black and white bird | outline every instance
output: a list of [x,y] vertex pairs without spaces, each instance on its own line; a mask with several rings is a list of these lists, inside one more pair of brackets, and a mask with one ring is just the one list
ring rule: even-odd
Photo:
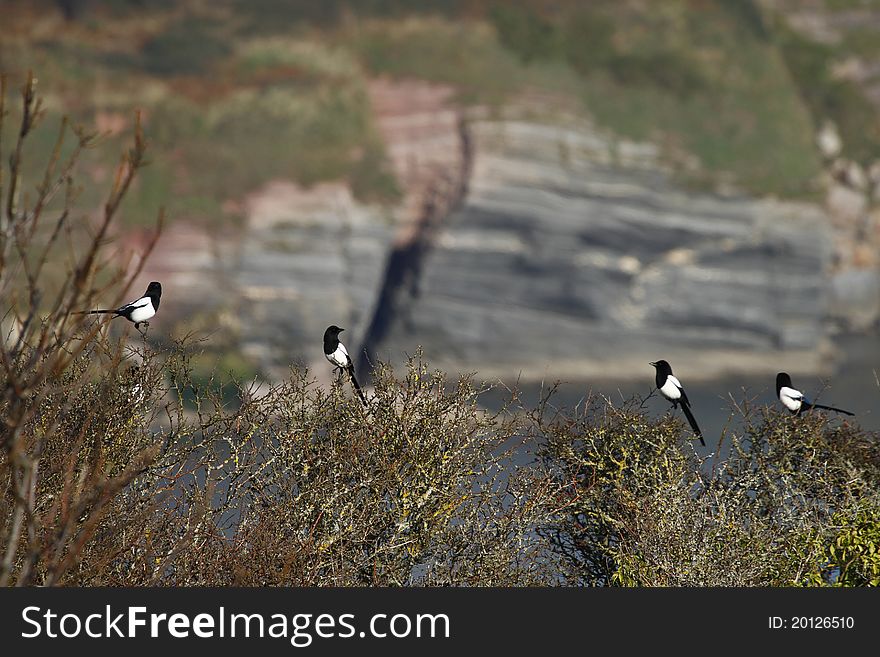
[[339,339],[339,335],[344,329],[332,324],[325,331],[323,341],[324,355],[329,362],[334,365],[337,370],[347,372],[353,386],[358,395],[365,406],[367,405],[367,401],[355,376],[353,364],[351,359],[344,345]]
[[161,283],[154,281],[149,284],[143,296],[116,309],[102,309],[78,312],[77,314],[112,314],[116,317],[123,317],[134,324],[135,328],[139,330],[142,323],[149,327],[149,319],[155,315],[159,307],[162,290]]
[[777,396],[784,406],[794,414],[798,415],[802,412],[814,408],[829,410],[851,416],[855,414],[839,408],[812,403],[806,399],[802,392],[793,388],[791,377],[786,372],[779,372],[776,377],[776,390]]
[[654,367],[656,371],[655,381],[656,385],[663,397],[672,402],[673,407],[680,405],[694,433],[699,439],[702,445],[705,446],[705,441],[690,408],[690,403],[686,394],[679,380],[673,375],[671,365],[665,360],[648,363]]

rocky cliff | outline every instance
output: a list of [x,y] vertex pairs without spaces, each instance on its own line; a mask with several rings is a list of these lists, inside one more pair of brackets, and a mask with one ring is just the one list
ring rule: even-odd
[[[450,104],[448,91],[428,85],[380,83],[371,89],[380,129],[405,195],[391,211],[356,202],[343,184],[324,184],[306,190],[280,180],[254,193],[245,204],[247,220],[238,236],[191,236],[191,229],[166,237],[149,275],[164,275],[169,287],[192,289],[191,280],[211,280],[202,295],[194,295],[204,308],[225,304],[242,353],[272,379],[284,376],[289,363],[312,364],[321,379],[330,379],[320,351],[320,335],[331,322],[349,329],[344,338],[363,371],[378,358],[398,363],[421,346],[432,364],[458,371],[479,371],[482,376],[526,379],[642,376],[647,361],[664,357],[710,377],[726,371],[817,370],[823,363],[831,240],[828,220],[818,206],[694,192],[675,185],[652,145],[617,140],[578,115],[537,118],[535,112],[511,110],[501,117],[477,111],[467,117]],[[213,262],[205,263],[203,242],[212,243]]]
[[240,312],[245,320],[239,330],[242,352],[265,371],[282,377],[292,362],[326,369],[321,350],[323,332],[328,325],[337,324],[349,331],[342,338],[352,346],[357,344],[365,322],[372,317],[391,233],[388,220],[378,211],[355,202],[344,185],[321,185],[305,191],[289,183],[275,183],[251,199],[248,209],[249,221],[241,245],[238,263],[233,279],[243,299]]
[[[583,120],[557,120],[552,124],[514,118],[476,118],[468,123],[473,161],[465,198],[443,223],[419,267],[419,281],[403,292],[389,329],[375,348],[379,356],[396,361],[422,344],[430,362],[457,370],[479,370],[481,374],[531,379],[601,375],[627,377],[642,372],[647,361],[662,357],[700,363],[700,371],[711,377],[723,370],[758,371],[787,364],[792,370],[818,367],[817,347],[822,343],[830,237],[823,214],[814,206],[685,192],[671,183],[650,146],[612,140]],[[772,366],[765,362],[769,353],[775,354]]]

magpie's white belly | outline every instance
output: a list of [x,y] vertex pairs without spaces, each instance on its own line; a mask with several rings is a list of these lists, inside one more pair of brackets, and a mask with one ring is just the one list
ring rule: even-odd
[[153,317],[155,313],[153,306],[150,302],[140,307],[136,308],[131,312],[130,318],[132,322],[137,323],[145,321]]
[[780,400],[789,411],[796,412],[801,409],[802,401],[802,395],[797,391],[786,387],[782,387],[779,394]]
[[348,356],[347,352],[341,343],[334,352],[330,354],[325,354],[325,356],[329,362],[338,367],[344,368],[348,367]]
[[668,378],[664,385],[660,389],[661,393],[668,399],[672,400],[676,400],[681,398],[681,389],[672,381]]

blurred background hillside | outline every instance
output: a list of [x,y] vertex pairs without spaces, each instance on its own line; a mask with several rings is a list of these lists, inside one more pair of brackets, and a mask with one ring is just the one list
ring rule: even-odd
[[880,1],[836,0],[595,0],[450,0],[287,0],[0,0],[0,69],[17,85],[32,68],[49,111],[38,139],[47,156],[63,114],[107,137],[88,155],[80,208],[90,216],[138,108],[143,114],[151,160],[126,202],[119,245],[137,247],[161,205],[170,220],[142,280],[161,280],[166,294],[149,338],[157,343],[191,331],[210,336],[201,366],[237,377],[283,378],[293,362],[313,366],[320,378],[330,379],[319,342],[325,326],[338,323],[363,373],[378,359],[400,362],[420,346],[431,365],[529,384],[559,378],[593,387],[608,381],[646,393],[654,374],[647,361],[666,357],[684,381],[706,380],[704,408],[737,383],[771,386],[775,371],[789,369],[812,392],[832,373],[834,401],[851,400],[861,414],[876,406],[880,292]]

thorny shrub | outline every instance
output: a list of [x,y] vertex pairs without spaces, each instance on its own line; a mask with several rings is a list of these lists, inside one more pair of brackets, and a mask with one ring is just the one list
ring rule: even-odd
[[[43,116],[32,76],[23,87],[19,127],[7,162],[0,142],[0,329],[0,585],[875,585],[880,583],[880,449],[877,435],[816,412],[793,418],[774,409],[740,406],[739,424],[728,429],[718,454],[701,461],[681,423],[669,417],[650,419],[637,399],[620,405],[595,396],[573,409],[553,409],[551,392],[534,408],[524,408],[515,394],[498,413],[480,406],[481,387],[472,376],[453,377],[431,369],[416,354],[400,374],[380,363],[366,407],[339,382],[325,389],[301,369],[277,384],[240,383],[234,396],[194,368],[199,339],[157,343],[75,311],[123,300],[151,247],[132,268],[118,267],[119,255],[108,250],[111,224],[145,154],[139,125],[98,217],[76,217],[76,163],[94,137],[69,127],[64,122],[40,183],[29,189],[22,180],[27,140]],[[4,81],[0,94],[0,119],[7,116]]]
[[568,584],[659,586],[786,586],[878,583],[880,445],[876,435],[848,422],[834,423],[822,412],[793,417],[778,409],[740,407],[742,425],[729,430],[730,445],[723,457],[698,458],[688,441],[682,438],[683,427],[675,420],[649,421],[636,400],[617,407],[606,400],[592,399],[581,411],[547,414],[547,403],[531,414],[534,437],[542,441],[541,459],[560,485],[568,482],[569,506],[550,524],[539,529],[564,559],[563,579]]

